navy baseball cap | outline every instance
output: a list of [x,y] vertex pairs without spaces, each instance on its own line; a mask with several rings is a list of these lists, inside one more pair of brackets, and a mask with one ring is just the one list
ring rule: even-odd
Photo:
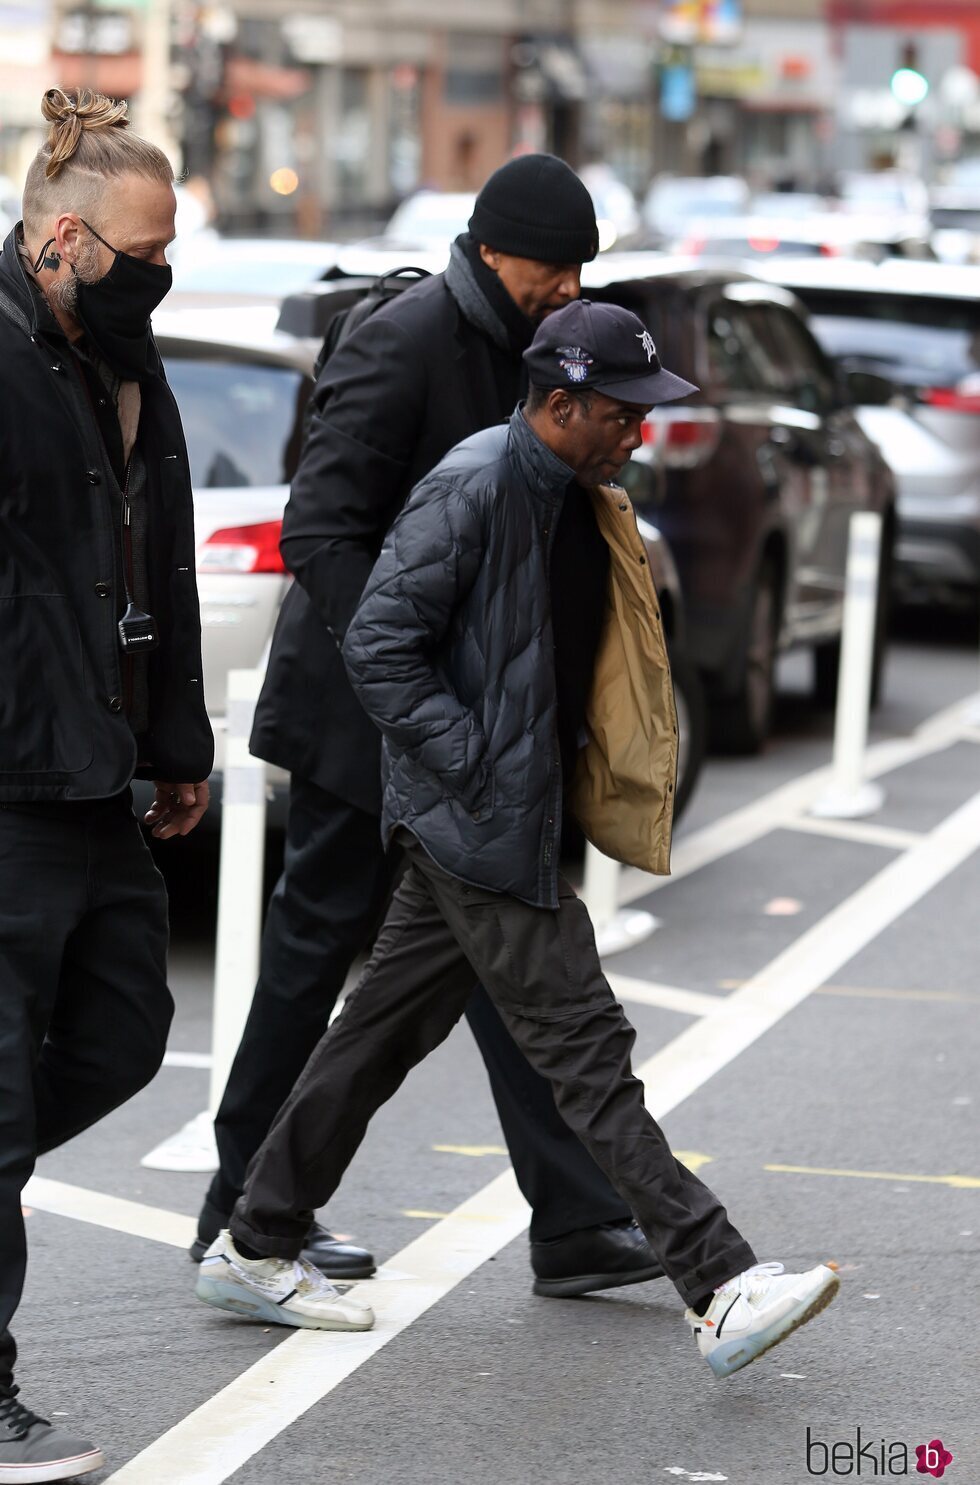
[[676,400],[698,390],[696,386],[663,368],[650,332],[635,313],[617,305],[580,299],[545,317],[524,357],[530,382],[536,387],[548,389],[568,385],[578,388],[592,388],[621,401],[651,406]]

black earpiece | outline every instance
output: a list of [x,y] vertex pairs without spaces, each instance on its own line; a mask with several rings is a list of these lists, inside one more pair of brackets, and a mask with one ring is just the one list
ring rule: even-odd
[[56,250],[52,252],[48,251],[55,239],[51,237],[43,246],[33,266],[34,272],[36,273],[43,268],[58,272],[62,259],[61,254]]

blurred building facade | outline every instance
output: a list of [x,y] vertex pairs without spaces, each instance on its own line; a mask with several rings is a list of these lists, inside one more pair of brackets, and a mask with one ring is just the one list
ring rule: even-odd
[[[228,0],[215,6],[190,0],[6,0],[0,8],[0,174],[16,175],[40,137],[38,101],[49,83],[86,84],[131,100],[136,123],[176,151],[187,174],[210,183],[225,226],[315,233],[368,229],[418,186],[471,190],[515,150],[552,149],[576,164],[600,158],[639,193],[655,172],[745,174],[755,185],[819,186],[836,167],[910,163],[930,172],[958,153],[980,151],[980,3],[976,0]],[[929,96],[914,110],[897,105],[888,82],[910,47],[930,84]]]

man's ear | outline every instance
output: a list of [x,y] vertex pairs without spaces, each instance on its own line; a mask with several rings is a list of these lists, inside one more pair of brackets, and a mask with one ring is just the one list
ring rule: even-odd
[[62,213],[57,219],[54,229],[54,245],[69,264],[76,255],[81,222],[77,214],[73,213]]
[[482,260],[493,272],[499,272],[501,264],[501,254],[497,251],[480,242],[479,247],[479,252]]
[[550,394],[548,401],[549,411],[554,421],[564,426],[568,423],[573,411],[573,400],[563,388],[555,388]]

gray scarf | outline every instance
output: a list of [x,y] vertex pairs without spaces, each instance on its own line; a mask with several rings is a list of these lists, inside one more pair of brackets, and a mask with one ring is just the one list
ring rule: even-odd
[[464,317],[504,352],[512,353],[511,339],[506,326],[486,297],[464,252],[458,242],[453,242],[450,252],[450,262],[444,274],[445,283]]

